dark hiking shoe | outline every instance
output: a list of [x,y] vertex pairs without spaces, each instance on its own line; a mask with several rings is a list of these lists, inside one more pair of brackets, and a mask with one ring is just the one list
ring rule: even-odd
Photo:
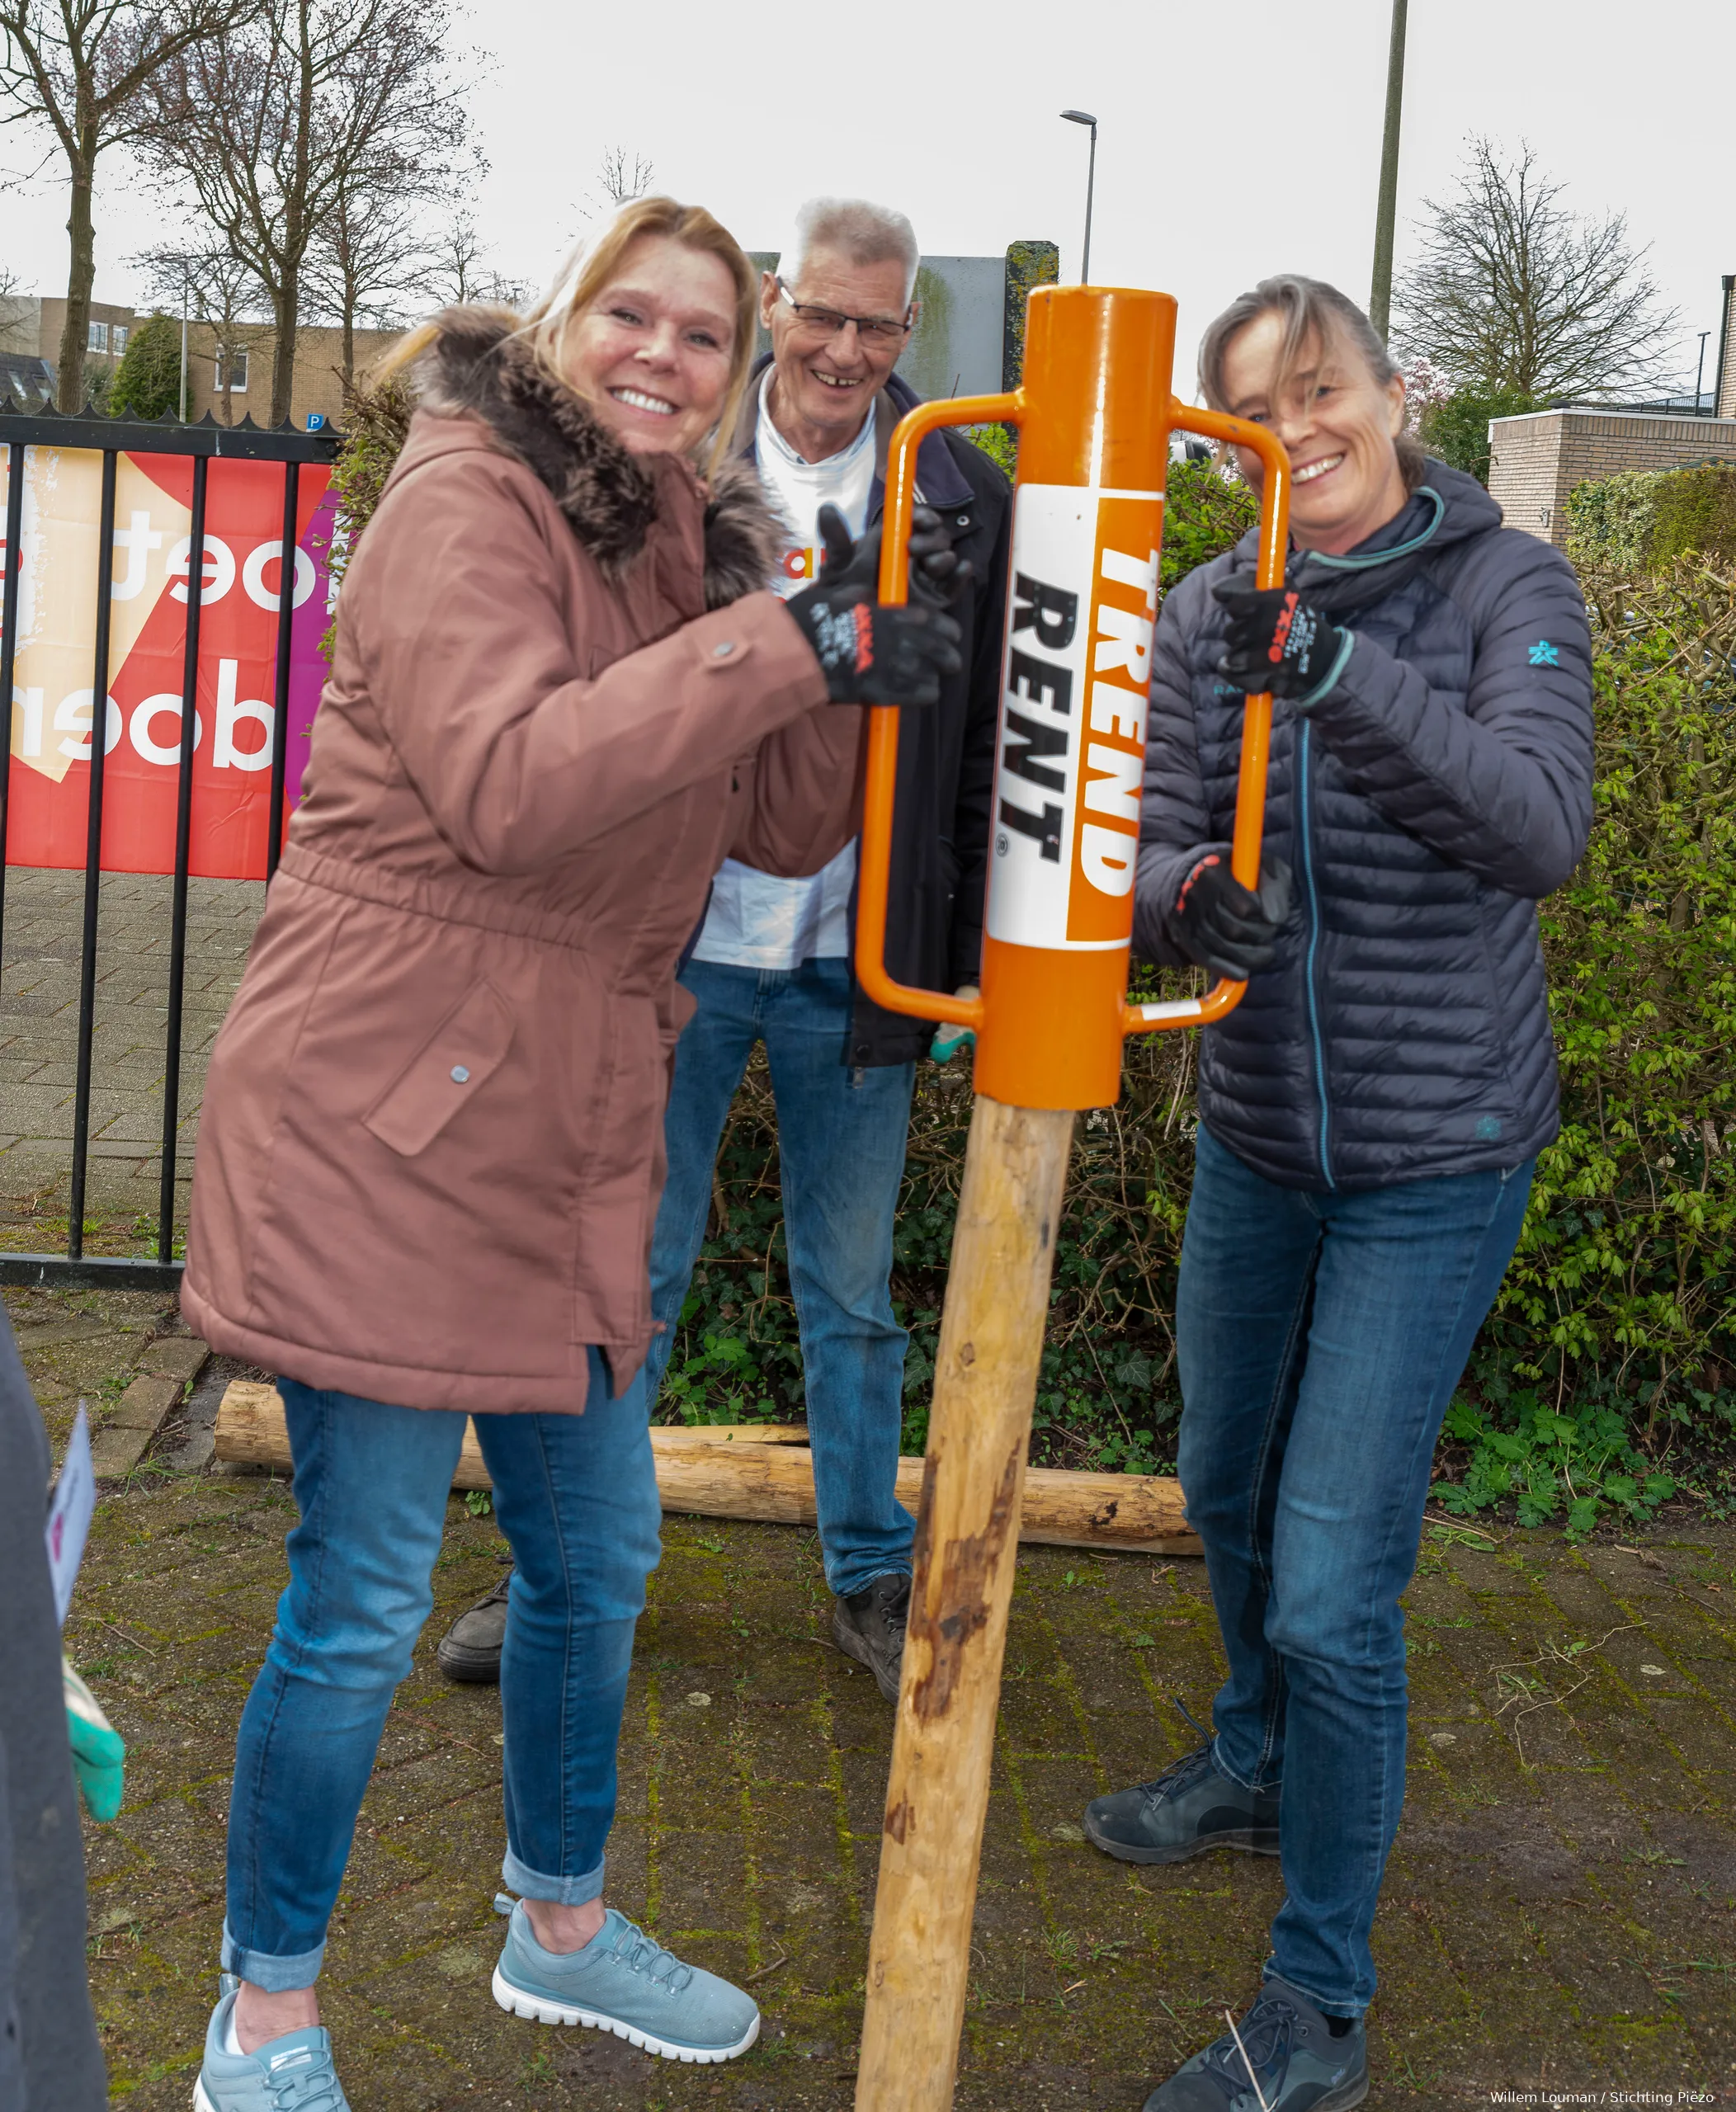
[[466,1683],[498,1684],[507,1615],[507,1600],[512,1573],[510,1567],[491,1591],[457,1619],[437,1647],[436,1659],[441,1671],[452,1681]]
[[1084,1813],[1084,1832],[1090,1842],[1117,1860],[1143,1864],[1168,1864],[1220,1847],[1274,1855],[1279,1852],[1279,1797],[1276,1790],[1250,1791],[1222,1775],[1215,1767],[1210,1743],[1172,1764],[1155,1780],[1092,1800]]
[[875,1578],[861,1591],[833,1599],[833,1634],[837,1648],[873,1671],[883,1697],[894,1704],[898,1700],[911,1582],[908,1575],[888,1573]]
[[1359,2019],[1334,2039],[1328,2019],[1305,1996],[1280,1978],[1268,1977],[1257,1999],[1237,2026],[1193,2058],[1146,2100],[1143,2112],[1342,2112],[1363,2102],[1368,2093],[1366,2030]]

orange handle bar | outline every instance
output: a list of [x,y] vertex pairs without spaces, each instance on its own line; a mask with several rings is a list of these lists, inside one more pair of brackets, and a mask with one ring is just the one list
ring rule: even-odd
[[[1286,450],[1267,429],[1254,423],[1182,403],[1171,398],[1170,427],[1243,446],[1260,455],[1267,471],[1262,497],[1256,582],[1263,589],[1282,586],[1287,549],[1290,470]],[[1246,698],[1232,850],[1232,874],[1250,890],[1258,883],[1273,700],[1268,693]],[[1170,1025],[1211,1023],[1233,1010],[1245,992],[1246,982],[1224,978],[1201,997],[1124,1006],[1124,1033],[1145,1031]]]
[[[875,707],[870,714],[857,903],[856,974],[861,987],[874,1002],[897,1013],[979,1030],[984,1017],[983,1001],[908,986],[894,980],[885,968],[885,945],[900,711],[895,707]],[[1021,422],[1025,410],[1022,392],[920,403],[895,428],[889,446],[879,587],[880,600],[886,606],[903,606],[908,598],[908,548],[915,499],[915,466],[919,443],[930,431],[948,425]]]
[[[885,948],[899,719],[898,707],[875,707],[870,711],[859,881],[856,969],[859,984],[871,1001],[896,1013],[979,1030],[984,1021],[984,1001],[901,984],[885,969]],[[907,600],[908,549],[916,494],[914,470],[918,448],[927,434],[941,427],[994,422],[1022,424],[1027,408],[1023,391],[921,403],[900,421],[889,442],[879,585],[880,599],[887,606],[903,606]],[[1285,450],[1266,428],[1246,421],[1183,404],[1171,396],[1168,426],[1245,447],[1260,455],[1266,469],[1256,581],[1264,589],[1282,585],[1287,548],[1290,469]],[[1271,716],[1271,695],[1247,698],[1232,851],[1232,871],[1244,887],[1257,885]],[[1233,1010],[1246,990],[1245,982],[1223,979],[1201,998],[1123,1006],[1123,1033],[1213,1021]]]

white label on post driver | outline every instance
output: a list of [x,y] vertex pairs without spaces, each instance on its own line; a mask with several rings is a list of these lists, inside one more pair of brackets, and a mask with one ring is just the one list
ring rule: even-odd
[[1102,950],[1125,945],[1130,937],[1152,639],[1155,619],[1163,494],[1027,484],[1017,492],[985,927],[998,941],[1050,949]]

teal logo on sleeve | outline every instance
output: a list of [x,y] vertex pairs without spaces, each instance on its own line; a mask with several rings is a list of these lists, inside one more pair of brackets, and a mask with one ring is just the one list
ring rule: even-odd
[[1533,667],[1556,667],[1560,665],[1560,648],[1545,639],[1533,645],[1529,650],[1529,663]]

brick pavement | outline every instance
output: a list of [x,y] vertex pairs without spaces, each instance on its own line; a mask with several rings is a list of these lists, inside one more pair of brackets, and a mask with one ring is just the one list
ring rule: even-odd
[[[497,1698],[443,1682],[431,1655],[440,1628],[499,1574],[493,1526],[452,1504],[433,1624],[393,1711],[333,1935],[325,1996],[356,2112],[455,2109],[847,2108],[891,1720],[870,1681],[824,1643],[827,1601],[811,1538],[782,1529],[671,1520],[641,1638],[625,1744],[611,1896],[698,1961],[752,1979],[767,2018],[763,2044],[724,2071],[657,2064],[618,2041],[509,2020],[488,1997],[501,1830]],[[1411,1791],[1376,1929],[1384,1991],[1371,2019],[1375,2107],[1483,2105],[1493,2090],[1704,2090],[1707,2104],[1736,2105],[1736,1831],[1729,1758],[1736,1719],[1736,1531],[1706,1525],[1576,1549],[1548,1533],[1432,1531],[1409,1601],[1413,1683]],[[1139,1872],[1100,1859],[1078,1835],[1080,1806],[1099,1789],[1148,1775],[1192,1742],[1169,1696],[1203,1716],[1220,1667],[1205,1581],[1199,1565],[1031,1549],[1021,1553],[974,1949],[976,1960],[958,2102],[969,2112],[1127,2108],[1250,1995],[1281,1882],[1271,1863],[1229,1855]],[[185,2105],[213,1987],[228,1775],[237,1715],[267,1637],[292,1509],[281,1483],[147,1468],[103,1503],[69,1634],[73,1652],[131,1744],[127,1807],[117,1825],[89,1832],[94,1978],[116,2095],[143,2112]],[[63,1439],[76,1392],[115,1391],[134,1367],[160,1300],[7,1294],[52,1431]]]
[[[64,1244],[73,1127],[83,889],[83,874],[15,867],[6,874],[3,966],[0,966],[0,1245],[54,1250]],[[172,882],[166,877],[106,874],[101,883],[87,1209],[93,1252],[135,1247],[153,1229],[158,1211]],[[263,883],[195,879],[190,883],[177,1171],[178,1216],[184,1217],[207,1054],[238,983],[264,897]]]

